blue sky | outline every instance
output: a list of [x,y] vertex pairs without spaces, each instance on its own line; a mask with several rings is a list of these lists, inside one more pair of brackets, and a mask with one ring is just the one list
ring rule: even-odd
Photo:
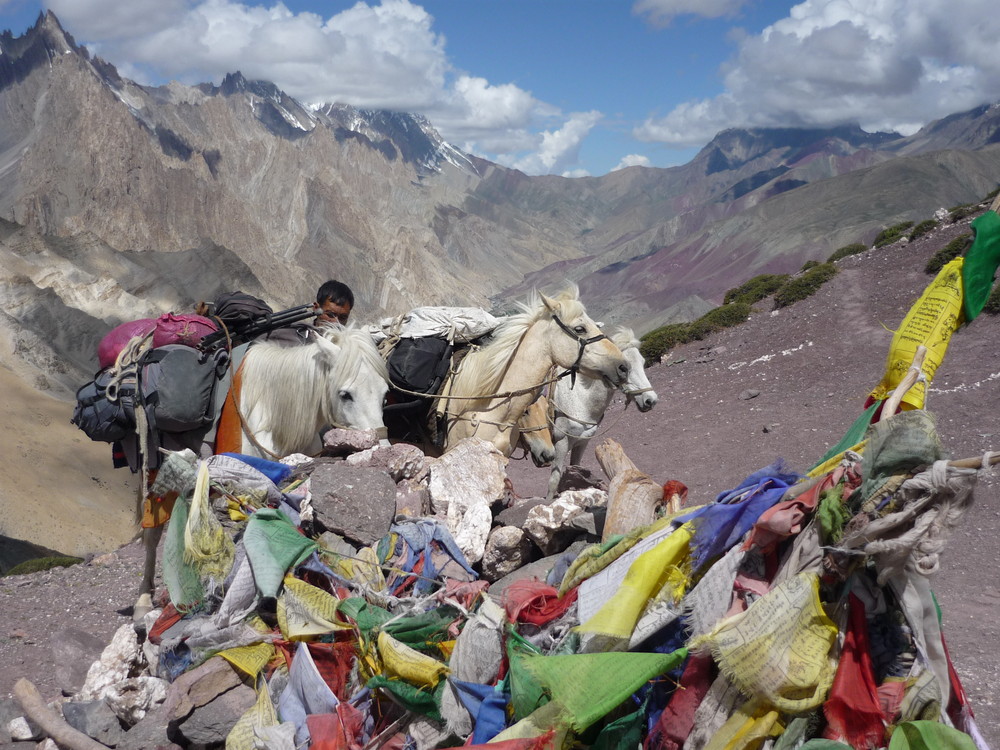
[[142,84],[217,82],[237,68],[249,77],[271,80],[307,105],[339,100],[359,107],[399,109],[425,114],[445,137],[460,148],[531,174],[598,175],[632,164],[661,167],[684,163],[717,132],[727,127],[818,126],[858,123],[867,130],[894,129],[908,134],[932,119],[1000,99],[1000,17],[993,0],[719,0],[374,0],[359,2],[299,0],[260,4],[235,0],[0,0],[0,26],[22,34],[42,9],[52,9],[75,39]]

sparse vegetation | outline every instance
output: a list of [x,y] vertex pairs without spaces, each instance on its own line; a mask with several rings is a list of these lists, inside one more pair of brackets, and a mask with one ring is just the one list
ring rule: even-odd
[[788,306],[815,293],[820,287],[836,274],[838,270],[834,264],[828,262],[817,266],[805,273],[790,280],[775,294],[774,301],[775,309]]
[[874,241],[874,247],[879,248],[893,243],[900,239],[914,224],[911,220],[893,225],[882,230],[876,237]]
[[970,204],[964,204],[950,208],[949,211],[949,219],[952,224],[975,213],[978,209],[978,203],[972,203]]
[[68,567],[84,562],[81,558],[62,556],[52,556],[48,557],[34,558],[23,562],[13,567],[7,571],[6,576],[30,574],[47,570],[58,567]]
[[937,227],[937,220],[929,219],[920,222],[914,226],[909,235],[909,239],[911,242],[925,235]]
[[751,304],[747,302],[734,302],[714,308],[693,322],[672,324],[656,329],[640,338],[640,351],[647,363],[655,362],[665,353],[675,346],[704,338],[714,332],[738,325],[747,319],[751,311]]
[[1000,284],[996,284],[983,307],[983,311],[991,315],[996,315],[1000,314]]
[[1000,186],[999,186],[993,190],[985,196],[982,202],[991,201],[1000,193]]
[[965,252],[971,244],[973,236],[970,232],[957,237],[950,242],[943,248],[938,251],[927,263],[925,267],[925,272],[929,274],[936,274],[947,263]]
[[821,264],[816,260],[810,260],[805,262],[799,272],[805,272]]
[[743,302],[737,302],[729,304],[725,304],[710,311],[689,325],[689,333],[692,340],[700,340],[714,332],[741,324],[749,317],[751,310],[751,304]]
[[864,243],[854,243],[852,244],[846,245],[834,251],[828,259],[827,262],[832,263],[843,258],[853,255],[859,254],[867,250],[868,248]]
[[641,337],[639,350],[647,363],[658,361],[663,354],[676,346],[690,341],[689,330],[689,323],[677,323],[663,326],[648,333]]
[[724,305],[735,303],[742,303],[753,304],[773,294],[791,277],[787,274],[761,274],[726,292],[724,299]]

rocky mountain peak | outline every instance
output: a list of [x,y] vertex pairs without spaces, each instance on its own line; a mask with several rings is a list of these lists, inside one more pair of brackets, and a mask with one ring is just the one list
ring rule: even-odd
[[34,26],[21,35],[15,37],[9,29],[0,32],[0,88],[14,81],[23,79],[31,70],[42,64],[46,64],[54,57],[65,54],[77,54],[86,59],[90,58],[86,49],[78,46],[72,36],[64,30],[53,12],[40,13]]
[[736,169],[758,158],[777,152],[783,161],[792,162],[803,155],[820,149],[837,151],[846,154],[862,148],[878,149],[902,138],[898,133],[868,133],[855,124],[829,128],[733,128],[722,131],[699,153],[695,160],[706,161],[706,174]]

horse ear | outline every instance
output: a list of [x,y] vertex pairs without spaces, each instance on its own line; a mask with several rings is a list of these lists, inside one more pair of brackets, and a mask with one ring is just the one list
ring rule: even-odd
[[548,310],[553,313],[558,313],[560,308],[560,303],[555,299],[551,298],[540,292],[538,293],[543,303]]

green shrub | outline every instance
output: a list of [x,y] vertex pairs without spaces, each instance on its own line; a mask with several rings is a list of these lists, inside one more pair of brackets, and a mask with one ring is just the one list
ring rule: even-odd
[[830,262],[816,266],[804,274],[796,277],[787,282],[774,296],[774,305],[775,309],[788,306],[815,293],[819,288],[837,273],[837,267]]
[[920,222],[914,226],[909,235],[909,239],[911,242],[923,236],[933,230],[937,225],[937,220],[929,219]]
[[879,248],[894,243],[904,235],[906,231],[912,227],[915,222],[909,221],[899,223],[883,229],[876,237],[874,243],[874,247]]
[[677,323],[663,326],[648,333],[641,337],[639,349],[646,362],[650,363],[658,361],[662,355],[674,347],[692,340],[688,323]]
[[854,243],[842,247],[836,250],[827,260],[828,263],[832,263],[842,258],[861,253],[867,250],[868,248],[864,243]]
[[810,269],[820,265],[819,261],[815,260],[810,260],[805,262],[799,272],[804,272],[810,270]]
[[771,295],[788,280],[789,274],[762,274],[754,277],[741,285],[726,292],[724,299],[724,305],[738,302],[752,304]]
[[67,567],[84,562],[81,558],[62,556],[51,556],[30,559],[18,564],[7,571],[5,575],[9,576],[14,575],[22,575],[44,571],[57,567]]
[[700,340],[714,332],[741,324],[749,317],[751,310],[751,304],[746,302],[735,302],[714,308],[698,319],[689,324],[689,332],[691,339]]
[[984,306],[983,311],[991,315],[996,315],[1000,314],[1000,284],[995,285]]
[[639,350],[647,363],[657,362],[667,351],[678,345],[702,339],[714,332],[738,325],[747,319],[751,311],[751,304],[747,302],[728,303],[714,308],[693,322],[670,324],[654,330],[641,337]]
[[971,244],[972,240],[972,233],[967,233],[957,237],[950,242],[943,248],[938,251],[927,263],[925,267],[925,272],[929,274],[936,274],[946,264],[953,259],[964,253]]
[[950,208],[949,211],[949,219],[952,224],[975,213],[978,209],[978,204],[964,204]]

